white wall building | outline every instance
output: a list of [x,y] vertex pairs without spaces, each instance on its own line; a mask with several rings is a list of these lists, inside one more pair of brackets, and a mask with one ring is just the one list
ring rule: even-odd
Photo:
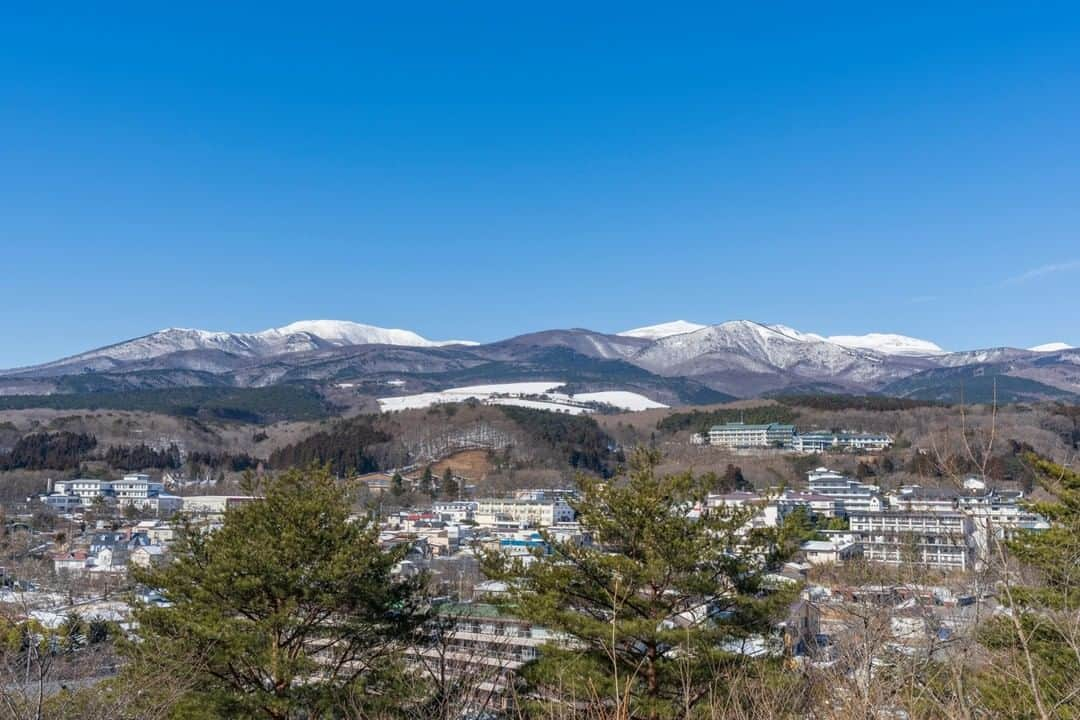
[[791,448],[796,429],[794,425],[776,423],[762,424],[747,424],[740,422],[730,422],[723,425],[715,425],[710,428],[707,435],[709,445],[732,448]]
[[841,564],[846,561],[862,556],[862,547],[858,542],[847,540],[827,540],[823,541],[811,540],[803,543],[800,548],[805,555],[807,562],[813,565],[832,564]]
[[42,502],[52,507],[71,509],[74,504],[71,498],[77,498],[82,507],[89,507],[100,500],[106,503],[154,511],[173,512],[180,509],[182,505],[182,498],[166,493],[162,483],[152,481],[149,475],[141,473],[126,474],[121,480],[113,481],[89,478],[78,478],[73,480],[50,482],[50,491],[41,497]]
[[895,564],[912,562],[943,570],[967,570],[972,566],[974,545],[974,526],[971,518],[963,512],[889,510],[878,512],[854,512],[849,515],[850,531],[858,536],[865,558],[872,561]]
[[807,473],[809,491],[814,494],[835,497],[839,503],[839,513],[844,516],[851,512],[866,511],[879,511],[885,507],[877,485],[866,484],[826,468],[821,467]]
[[477,508],[477,503],[472,501],[437,501],[433,503],[432,509],[434,513],[440,516],[443,521],[453,523],[460,523],[467,520],[472,521]]
[[546,527],[558,523],[573,522],[576,513],[562,497],[543,502],[530,500],[506,499],[481,499],[477,501],[473,519],[479,524],[495,526],[508,520],[513,523],[529,526]]
[[806,433],[796,434],[793,439],[792,448],[798,452],[811,453],[833,450],[879,451],[890,448],[893,443],[892,437],[883,433],[872,433],[815,431]]

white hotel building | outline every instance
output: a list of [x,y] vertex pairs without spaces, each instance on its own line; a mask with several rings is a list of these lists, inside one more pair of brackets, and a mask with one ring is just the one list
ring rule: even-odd
[[732,448],[791,448],[796,430],[794,425],[776,423],[762,424],[747,424],[740,422],[730,422],[723,425],[712,426],[705,435],[709,445]]

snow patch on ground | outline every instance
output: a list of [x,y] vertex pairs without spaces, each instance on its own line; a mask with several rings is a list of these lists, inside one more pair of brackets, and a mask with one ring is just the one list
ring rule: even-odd
[[560,382],[544,381],[467,386],[432,392],[396,397],[378,398],[380,409],[385,412],[409,409],[425,408],[435,404],[461,402],[472,398],[486,404],[516,406],[577,414],[591,412],[593,408],[587,407],[587,403],[602,403],[631,411],[668,407],[639,394],[628,391],[606,391],[580,394],[572,396],[555,391],[566,383]]
[[627,391],[600,391],[602,392],[582,393],[573,396],[573,399],[579,401],[604,403],[627,410],[634,411],[669,407],[668,406],[650,399],[642,395]]

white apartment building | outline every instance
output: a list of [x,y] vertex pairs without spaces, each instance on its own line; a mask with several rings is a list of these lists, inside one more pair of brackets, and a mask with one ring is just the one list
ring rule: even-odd
[[559,523],[572,522],[576,516],[573,509],[563,498],[557,498],[547,501],[496,499],[477,499],[474,520],[481,525],[491,525],[504,524],[506,520],[516,524],[527,526],[546,527]]
[[796,434],[793,439],[792,448],[798,452],[811,453],[833,450],[879,451],[889,448],[893,443],[891,436],[881,433],[865,433],[816,431],[807,433]]
[[78,498],[80,506],[91,507],[99,498],[107,503],[123,506],[131,505],[138,508],[155,511],[172,512],[179,510],[183,502],[180,497],[166,493],[162,483],[151,481],[150,476],[142,473],[127,474],[120,480],[114,481],[86,478],[50,483],[49,492],[40,499],[52,507],[70,507],[74,505],[71,498]]
[[943,570],[967,570],[972,566],[974,545],[974,527],[971,517],[958,511],[887,510],[879,512],[854,512],[849,514],[850,531],[858,537],[866,560],[893,564],[912,562]]
[[51,482],[48,491],[49,497],[58,496],[78,497],[85,506],[91,506],[97,497],[109,498],[113,496],[112,481],[89,478],[78,478],[72,480]]

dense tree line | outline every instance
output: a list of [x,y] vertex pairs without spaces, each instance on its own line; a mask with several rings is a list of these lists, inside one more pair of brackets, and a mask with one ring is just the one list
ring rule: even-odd
[[1051,408],[1051,414],[1066,418],[1071,424],[1071,429],[1061,434],[1063,439],[1075,450],[1080,448],[1080,405],[1070,405],[1062,403],[1055,403]]
[[750,424],[783,423],[794,423],[798,416],[797,412],[789,407],[774,405],[764,405],[739,409],[722,409],[710,411],[693,410],[689,412],[674,413],[660,420],[656,425],[659,430],[670,433],[688,430],[695,432],[701,432],[714,425],[740,421]]
[[109,446],[103,458],[111,467],[122,470],[136,470],[153,468],[161,470],[176,469],[182,466],[181,454],[178,447],[174,443],[164,449],[159,450],[144,444],[130,446]]
[[313,420],[326,417],[333,409],[315,389],[306,386],[285,384],[259,388],[210,387],[190,387],[121,391],[75,392],[36,396],[30,395],[0,396],[0,409],[48,408],[62,410],[95,410],[99,409],[140,411],[178,416],[249,423],[268,423],[283,420]]
[[501,410],[528,435],[551,448],[559,458],[564,460],[575,469],[586,470],[605,476],[611,475],[613,465],[621,459],[614,442],[601,428],[594,418],[583,415],[575,415],[511,406],[500,406]]
[[0,454],[0,470],[69,470],[77,468],[85,457],[97,444],[96,438],[88,434],[63,431],[54,433],[33,433],[20,438],[9,452]]
[[373,426],[371,418],[358,418],[337,424],[328,430],[319,432],[298,442],[275,450],[269,457],[269,466],[278,469],[305,466],[315,463],[322,465],[329,464],[334,473],[343,474],[371,472],[380,469],[377,460],[371,450],[372,446],[388,442],[393,438],[390,434]]
[[194,451],[188,454],[188,461],[191,465],[238,472],[257,468],[261,460],[246,453],[236,453],[204,451]]
[[805,407],[825,411],[861,410],[878,411],[882,412],[904,410],[926,407],[939,407],[946,404],[937,401],[881,396],[830,395],[782,395],[775,398],[778,402],[788,406]]

